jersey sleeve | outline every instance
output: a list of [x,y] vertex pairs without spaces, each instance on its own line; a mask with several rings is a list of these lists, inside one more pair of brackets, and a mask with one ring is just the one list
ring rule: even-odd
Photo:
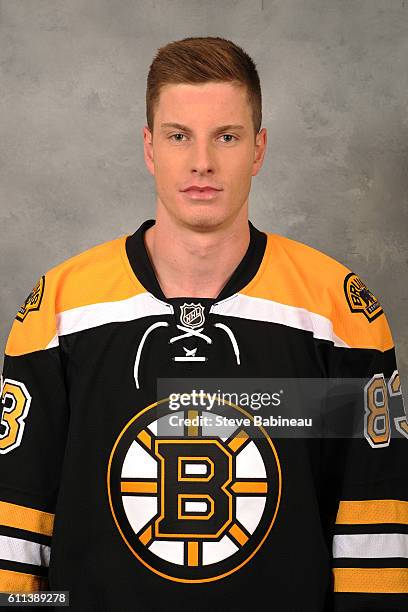
[[[330,376],[339,384],[328,403],[330,427],[323,440],[324,496],[328,519],[328,543],[331,556],[334,612],[392,611],[408,610],[408,425],[396,359],[396,350],[387,318],[380,304],[359,277],[349,272],[344,281],[344,300],[337,305],[333,320],[344,346],[333,346],[329,367]],[[347,284],[350,280],[355,283],[352,288]]]
[[38,282],[19,310],[13,323],[5,349],[3,371],[1,383],[0,468],[0,591],[13,592],[26,592],[48,589],[47,577],[51,551],[54,517],[68,424],[68,403],[64,377],[64,370],[59,350],[55,311],[55,290],[47,273]]

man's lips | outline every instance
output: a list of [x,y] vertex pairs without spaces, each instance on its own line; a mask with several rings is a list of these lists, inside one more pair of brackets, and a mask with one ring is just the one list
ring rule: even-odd
[[204,200],[210,200],[216,197],[222,190],[217,188],[208,186],[204,187],[200,187],[194,185],[182,191],[185,195],[191,199]]
[[192,185],[181,191],[199,190],[201,191],[208,190],[214,190],[219,191],[222,189],[211,185],[202,185],[204,186],[196,185]]

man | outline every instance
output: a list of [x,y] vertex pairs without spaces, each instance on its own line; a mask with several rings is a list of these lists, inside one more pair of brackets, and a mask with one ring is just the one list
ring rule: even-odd
[[[266,148],[266,130],[261,128],[261,96],[256,68],[249,56],[230,41],[211,37],[179,40],[160,49],[149,71],[144,146],[146,165],[155,178],[157,197],[156,218],[145,221],[135,233],[94,247],[46,272],[18,312],[6,347],[2,391],[3,405],[0,472],[2,538],[1,589],[5,591],[33,591],[47,588],[69,591],[71,610],[245,610],[255,602],[279,610],[405,610],[408,585],[406,546],[408,515],[406,463],[408,430],[391,334],[380,303],[357,275],[338,262],[304,244],[256,229],[248,220],[248,199],[252,178],[261,170]],[[248,392],[276,379],[281,383],[262,407],[219,399],[227,384]],[[302,419],[290,419],[289,435],[269,423],[291,415],[298,403],[284,401],[293,391],[301,387]],[[332,378],[342,382],[319,401],[309,401]],[[307,433],[304,405],[316,418],[312,436]],[[212,383],[219,385],[218,396],[209,392]]]

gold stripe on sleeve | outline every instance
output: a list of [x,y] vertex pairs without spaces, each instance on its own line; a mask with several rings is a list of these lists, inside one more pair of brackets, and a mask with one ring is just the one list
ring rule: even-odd
[[333,568],[334,580],[334,592],[375,593],[408,593],[408,568]]
[[341,501],[340,503],[336,520],[336,524],[368,524],[391,523],[408,524],[408,502],[404,501],[389,499],[378,500],[350,501]]
[[23,506],[11,503],[0,501],[0,524],[9,527],[23,529],[45,535],[51,536],[53,532],[54,514]]
[[0,591],[12,593],[21,592],[35,592],[48,589],[48,579],[44,577],[9,570],[8,570],[0,569]]

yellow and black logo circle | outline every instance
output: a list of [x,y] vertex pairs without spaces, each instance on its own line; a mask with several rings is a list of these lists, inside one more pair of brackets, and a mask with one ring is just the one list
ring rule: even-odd
[[355,273],[351,272],[346,277],[344,281],[344,289],[347,301],[351,311],[363,313],[370,323],[371,322],[383,313],[382,307],[377,299],[359,277]]
[[45,283],[45,276],[42,276],[21,306],[15,318],[21,322],[23,322],[26,317],[31,311],[39,311],[44,291]]
[[[150,405],[135,416],[124,428],[118,437],[111,452],[107,474],[108,495],[112,515],[121,536],[134,556],[150,570],[163,577],[177,582],[198,583],[218,580],[238,570],[248,562],[264,544],[274,524],[280,503],[282,482],[280,463],[274,444],[262,426],[255,426],[251,415],[241,408],[222,401],[212,408],[211,414],[196,408],[181,408],[175,412],[169,411],[168,399]],[[218,425],[219,418],[231,425]]]

